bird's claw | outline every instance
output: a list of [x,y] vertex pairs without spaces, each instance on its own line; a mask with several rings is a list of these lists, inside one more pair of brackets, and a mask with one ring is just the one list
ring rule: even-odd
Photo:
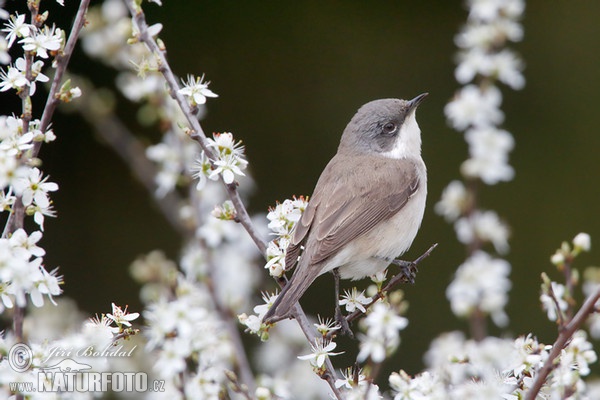
[[404,276],[405,280],[404,281],[411,284],[415,283],[416,276],[418,272],[417,264],[414,262],[401,260],[399,259],[394,259],[391,263],[400,267],[401,271]]

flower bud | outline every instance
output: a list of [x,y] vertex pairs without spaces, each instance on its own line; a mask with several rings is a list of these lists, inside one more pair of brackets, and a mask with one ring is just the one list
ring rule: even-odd
[[576,250],[581,251],[589,251],[591,247],[591,239],[589,234],[585,233],[578,233],[573,240],[573,245]]

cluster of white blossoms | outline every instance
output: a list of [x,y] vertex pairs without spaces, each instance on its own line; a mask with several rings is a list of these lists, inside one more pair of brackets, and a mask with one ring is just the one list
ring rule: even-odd
[[[37,390],[37,386],[23,386],[23,390],[16,393],[10,390],[10,382],[44,382],[51,387],[53,382],[45,379],[41,380],[48,368],[54,368],[65,360],[70,363],[74,362],[87,365],[94,372],[104,372],[139,369],[143,362],[143,352],[137,349],[135,330],[130,323],[139,317],[139,313],[128,313],[127,307],[123,308],[113,303],[111,312],[85,320],[80,317],[81,313],[70,299],[59,299],[58,305],[52,305],[37,309],[25,316],[24,327],[28,334],[30,352],[22,355],[31,357],[22,361],[30,363],[28,370],[15,370],[13,361],[10,357],[3,357],[0,361],[0,397],[9,399],[16,394],[22,395],[27,399],[49,400],[59,398],[54,391]],[[12,332],[3,332],[0,336],[0,353],[9,354],[13,346],[24,346]],[[95,398],[94,393],[83,390],[72,390],[67,398],[84,400]],[[88,387],[82,374],[74,374],[73,388],[84,388]],[[62,388],[67,392],[67,382],[61,382]],[[127,341],[122,338],[132,339]]]
[[200,190],[204,187],[207,178],[214,181],[219,180],[221,176],[223,180],[226,184],[232,184],[235,179],[235,175],[245,176],[244,171],[249,163],[245,160],[244,147],[240,141],[236,142],[233,137],[232,133],[226,132],[224,133],[215,133],[212,138],[208,138],[208,146],[215,151],[216,160],[212,161],[203,152],[198,160],[196,160],[193,170],[195,171],[194,177],[198,179],[197,189]]
[[288,270],[285,263],[286,250],[290,243],[292,230],[295,224],[298,222],[308,203],[308,199],[301,196],[297,198],[287,199],[283,203],[278,203],[275,207],[270,209],[267,218],[269,221],[268,227],[271,231],[271,234],[278,237],[268,243],[267,254],[267,261],[265,268],[269,270],[269,274],[274,277],[280,277]]
[[[454,281],[446,292],[456,316],[468,317],[475,312],[482,312],[493,317],[494,322],[504,324],[508,321],[504,309],[510,284],[507,280],[511,265],[501,260],[491,262],[492,257],[482,252],[483,247],[490,242],[498,253],[503,254],[509,250],[508,239],[510,231],[495,211],[478,209],[476,189],[477,180],[489,185],[513,179],[514,170],[508,163],[508,156],[514,145],[514,139],[508,131],[498,128],[505,118],[501,108],[502,94],[496,83],[500,82],[514,89],[522,88],[525,82],[522,72],[523,64],[518,55],[504,46],[508,41],[516,42],[522,39],[523,31],[519,22],[525,7],[524,0],[497,1],[493,0],[469,0],[467,4],[469,11],[467,22],[455,38],[455,42],[459,49],[457,66],[455,76],[458,82],[464,85],[447,105],[445,111],[449,124],[458,131],[462,131],[469,148],[469,158],[461,165],[461,173],[467,184],[457,180],[451,182],[444,190],[440,200],[435,206],[435,211],[453,224],[459,241],[469,249],[469,259],[459,268]],[[489,265],[491,269],[484,274],[485,278],[473,279],[471,271],[482,269]],[[484,280],[497,278],[504,284],[497,286],[486,284]],[[475,302],[482,299],[495,299],[475,308]],[[480,267],[474,264],[481,261]]]
[[[133,337],[138,332],[130,325],[140,314],[129,312],[113,303],[111,312],[82,322],[75,307],[68,299],[54,298],[62,294],[63,277],[58,274],[58,269],[48,270],[44,264],[45,251],[40,245],[43,238],[45,217],[55,217],[51,195],[60,188],[40,169],[44,162],[37,155],[41,145],[57,138],[46,116],[52,116],[50,101],[68,102],[80,96],[82,91],[68,80],[55,83],[58,89],[43,107],[38,107],[34,97],[37,83],[46,83],[53,74],[56,79],[63,75],[56,72],[48,73],[44,68],[51,67],[56,71],[66,68],[65,45],[66,32],[48,23],[51,14],[41,9],[40,1],[27,3],[30,14],[9,13],[2,9],[5,1],[0,1],[0,19],[6,20],[0,32],[0,64],[9,64],[0,70],[0,91],[3,96],[16,94],[23,108],[14,114],[0,116],[0,215],[5,224],[0,242],[0,312],[6,319],[13,318],[13,329],[0,333],[0,353],[4,355],[0,363],[0,398],[56,399],[56,392],[44,392],[36,386],[10,387],[11,382],[42,382],[43,368],[51,368],[66,359],[87,364],[96,372],[115,370],[109,358],[97,355],[117,350],[121,339]],[[17,360],[11,350],[17,345],[23,348],[25,342],[30,351]],[[28,226],[27,217],[31,217],[38,230],[29,233],[23,228]],[[73,393],[70,398],[87,399],[93,397],[93,393]],[[15,367],[28,363],[23,370]],[[129,362],[123,361],[120,366],[124,367]],[[43,115],[42,120],[33,117]]]
[[[395,400],[427,399],[431,400],[460,399],[522,399],[533,384],[535,378],[549,356],[552,347],[539,342],[532,335],[522,336],[514,340],[488,337],[481,341],[466,340],[463,334],[458,332],[451,332],[437,338],[432,344],[425,358],[429,369],[415,376],[411,376],[402,370],[390,376],[389,381]],[[585,383],[581,379],[590,373],[589,364],[595,362],[597,357],[584,331],[577,331],[570,342],[555,361],[554,368],[549,377],[542,387],[537,398],[594,398],[591,392],[586,392],[589,397],[568,397],[575,394],[584,396]]]
[[18,229],[8,238],[0,238],[0,297],[2,301],[0,305],[0,313],[6,308],[12,308],[15,304],[19,307],[25,307],[27,303],[27,295],[29,295],[32,304],[38,307],[44,306],[44,296],[46,296],[54,303],[52,296],[60,295],[62,291],[59,286],[62,282],[62,277],[57,275],[57,268],[48,273],[43,264],[43,257],[46,251],[37,245],[43,234],[38,230],[29,235],[22,229]]
[[[87,17],[88,23],[82,33],[82,47],[89,56],[99,60],[119,71],[116,79],[117,87],[126,98],[133,102],[142,103],[136,119],[145,126],[161,122],[163,126],[162,141],[147,148],[146,156],[158,165],[158,173],[153,177],[157,186],[156,196],[161,198],[189,179],[190,167],[199,153],[199,145],[190,139],[181,127],[186,125],[184,117],[180,109],[165,89],[164,80],[157,71],[158,67],[154,55],[150,53],[144,44],[132,39],[140,30],[133,24],[123,0],[106,0],[98,7],[90,8]],[[162,24],[156,24],[151,27],[151,35],[158,35],[162,28]]]
[[[23,56],[17,58],[15,62],[0,70],[0,92],[15,91],[23,100],[24,108],[21,116],[0,115],[0,214],[6,217],[6,225],[0,239],[0,311],[17,306],[21,308],[31,304],[37,307],[43,306],[46,295],[54,303],[53,297],[61,293],[62,278],[56,268],[49,273],[43,263],[44,249],[38,246],[44,232],[44,216],[55,216],[49,193],[57,191],[59,186],[41,172],[31,154],[35,146],[56,139],[52,129],[42,130],[40,120],[32,118],[31,96],[36,92],[36,82],[46,82],[50,79],[41,71],[51,60],[50,56],[61,50],[63,43],[63,33],[60,29],[42,24],[26,23],[26,15],[11,14],[0,9],[0,18],[5,19],[0,35],[0,45],[5,45],[0,51],[0,63],[8,64],[11,59],[7,52],[12,48],[14,55],[20,51]],[[29,234],[22,228],[22,222],[15,223],[15,219],[24,217],[15,215],[17,207],[26,216],[30,216],[40,229]]]
[[[142,284],[141,297],[145,304],[144,316],[148,325],[145,334],[149,356],[153,359],[154,374],[166,382],[165,392],[156,396],[216,399],[228,392],[226,371],[234,370],[237,358],[245,355],[236,353],[235,342],[238,333],[229,316],[248,310],[252,301],[259,275],[255,260],[258,253],[241,226],[233,222],[236,212],[232,203],[226,199],[224,187],[219,180],[232,185],[237,176],[244,176],[247,165],[243,146],[229,132],[217,133],[206,140],[211,154],[205,154],[196,141],[190,139],[187,121],[179,106],[170,96],[163,77],[158,73],[156,57],[136,38],[139,30],[132,21],[123,1],[109,0],[90,11],[90,26],[84,38],[84,48],[91,55],[118,69],[117,86],[129,100],[140,103],[140,122],[149,125],[158,123],[163,128],[162,141],[146,148],[146,156],[158,166],[155,179],[159,199],[177,188],[182,200],[179,214],[184,224],[191,228],[191,238],[184,248],[179,263],[168,260],[161,252],[152,252],[133,263],[131,273]],[[177,91],[194,107],[202,106],[208,98],[217,97],[203,80],[190,75]],[[238,188],[242,194],[252,182],[248,177]],[[160,32],[161,24],[150,26],[150,35],[155,36]],[[195,115],[200,118],[205,110],[198,108]]]
[[462,317],[468,317],[473,311],[478,309],[491,316],[495,323],[500,326],[505,326],[508,322],[508,318],[504,312],[504,308],[508,301],[508,291],[512,285],[508,277],[510,270],[510,264],[504,260],[492,258],[489,254],[482,251],[477,251],[458,267],[453,281],[446,290],[447,297],[451,300],[451,308],[455,315]]
[[[237,177],[245,175],[247,164],[242,145],[228,132],[207,139],[211,151],[201,152],[197,143],[191,140],[184,115],[165,89],[164,79],[158,72],[157,54],[151,54],[138,39],[139,28],[131,20],[123,1],[108,0],[88,13],[89,24],[83,47],[91,54],[120,70],[116,83],[128,99],[141,103],[139,122],[162,127],[162,141],[147,148],[146,155],[159,166],[155,179],[158,196],[176,193],[182,202],[178,211],[189,234],[179,262],[170,261],[158,250],[132,263],[131,274],[142,284],[141,297],[145,305],[145,369],[153,365],[154,377],[165,381],[164,393],[146,393],[146,398],[233,398],[282,399],[325,398],[331,394],[315,373],[336,374],[327,368],[329,359],[342,353],[334,340],[341,326],[328,320],[315,323],[316,340],[307,341],[293,321],[282,321],[274,327],[264,327],[261,320],[278,295],[263,293],[263,303],[253,307],[260,272],[256,249],[238,223],[234,223],[237,214],[220,181],[233,186]],[[523,10],[523,0],[470,0],[469,22],[455,41],[462,50],[455,77],[465,86],[446,110],[451,124],[464,132],[470,148],[470,157],[461,169],[467,181],[477,179],[489,184],[512,179],[514,172],[506,161],[514,143],[511,135],[497,127],[503,120],[500,91],[492,84],[497,81],[516,89],[524,85],[519,57],[502,48],[506,40],[518,41],[523,33],[517,21]],[[514,339],[488,337],[476,342],[454,332],[436,338],[426,356],[427,370],[413,377],[402,371],[390,375],[387,398],[406,399],[523,398],[541,372],[553,349],[530,335]],[[474,310],[491,316],[498,325],[505,324],[510,265],[480,249],[489,243],[499,254],[508,251],[508,229],[495,212],[475,209],[471,187],[456,180],[449,185],[436,209],[455,226],[460,242],[475,249],[459,269],[447,292],[454,313],[467,317]],[[360,321],[358,360],[375,369],[396,350],[400,342],[400,333],[409,323],[402,315],[406,308],[399,291],[388,293],[384,301],[371,302],[371,296],[381,289],[385,273],[372,278],[375,283],[365,293],[354,288],[346,292],[340,301],[348,313],[359,311],[366,314]],[[584,331],[577,331],[561,352],[539,395],[544,398],[566,398],[573,395],[595,397],[581,379],[590,373],[589,365],[597,359]],[[293,227],[308,204],[305,198],[295,198],[279,204],[267,214],[269,234],[276,236],[268,245],[266,268],[273,277],[280,277],[289,269],[284,260]],[[125,333],[135,316],[113,305],[113,312],[87,325],[85,340],[100,343]],[[333,379],[342,399],[379,399],[384,393],[360,370],[350,369]],[[196,117],[201,117],[206,99],[217,97],[203,77],[189,76],[174,93],[188,101]],[[254,349],[254,360],[246,359],[246,348],[231,318],[234,314],[249,331],[268,341]],[[570,298],[560,294],[560,284],[553,282],[545,293],[556,306],[556,320],[564,320],[561,299],[569,305]],[[34,259],[41,257],[35,245],[40,234],[25,235],[15,232],[14,246],[26,247]],[[23,201],[45,203],[32,189],[49,184],[40,173],[35,184],[18,188]],[[553,257],[554,264],[567,263],[575,252],[590,249],[585,237],[579,236],[569,251]],[[31,143],[12,140],[7,146],[18,153]],[[160,33],[160,23],[149,27],[153,37]],[[22,88],[32,87],[12,72]],[[53,296],[52,290],[38,289],[42,295]],[[583,290],[594,291],[593,278]],[[244,179],[239,189],[252,180]],[[250,379],[240,378],[245,371]],[[54,187],[45,186],[47,194]]]
[[500,90],[495,86],[495,82],[501,82],[514,89],[520,89],[524,86],[525,80],[522,74],[523,64],[519,56],[511,50],[504,47],[507,41],[518,41],[522,39],[523,33],[519,20],[525,8],[524,0],[498,1],[486,1],[474,0],[468,2],[470,12],[467,22],[455,39],[455,43],[459,47],[458,64],[455,75],[458,82],[465,85],[445,108],[445,112],[451,125],[459,131],[464,131],[466,140],[469,145],[470,158],[463,163],[461,171],[466,178],[471,179],[475,178],[491,185],[501,181],[507,181],[513,178],[514,172],[508,161],[508,154],[514,146],[514,141],[510,133],[497,127],[505,117],[500,109],[502,98]]
[[212,204],[224,201],[224,191],[219,183],[210,181],[200,192],[191,190],[196,196],[191,201],[196,215],[193,223],[197,226],[194,237],[184,249],[179,263],[168,260],[161,252],[155,251],[137,260],[132,264],[131,271],[134,278],[143,284],[141,294],[146,307],[143,314],[148,326],[143,335],[147,338],[146,348],[153,360],[153,373],[166,381],[166,392],[171,396],[183,395],[189,398],[217,399],[225,393],[228,380],[226,371],[233,370],[236,357],[235,347],[232,341],[232,322],[217,311],[224,309],[231,313],[237,313],[247,309],[252,302],[260,270],[255,262],[256,252],[252,243],[240,226],[229,220],[217,218],[213,213]]
[[386,303],[378,302],[371,307],[366,317],[359,322],[366,334],[359,334],[360,350],[356,359],[361,362],[370,359],[376,363],[381,363],[391,354],[397,349],[400,343],[400,337],[399,332],[408,326],[408,320],[400,315],[393,307]]

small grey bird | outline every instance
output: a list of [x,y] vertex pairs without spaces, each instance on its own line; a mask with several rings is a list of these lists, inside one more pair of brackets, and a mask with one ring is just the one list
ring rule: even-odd
[[420,226],[425,208],[427,189],[426,167],[421,156],[421,137],[415,114],[417,107],[428,94],[424,93],[409,101],[397,99],[380,99],[365,104],[357,112],[344,130],[337,152],[323,171],[305,210],[293,231],[285,262],[288,270],[298,263],[293,275],[263,319],[267,323],[273,323],[289,317],[292,308],[319,275],[330,271],[344,279],[360,279],[384,270],[394,258],[408,250],[414,239]]

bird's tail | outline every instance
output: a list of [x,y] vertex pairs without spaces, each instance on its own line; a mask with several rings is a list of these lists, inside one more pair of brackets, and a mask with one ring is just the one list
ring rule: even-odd
[[311,284],[316,279],[317,275],[311,272],[319,269],[315,268],[303,268],[299,265],[290,279],[264,317],[262,322],[269,324],[273,324],[283,319],[290,318],[292,309]]

